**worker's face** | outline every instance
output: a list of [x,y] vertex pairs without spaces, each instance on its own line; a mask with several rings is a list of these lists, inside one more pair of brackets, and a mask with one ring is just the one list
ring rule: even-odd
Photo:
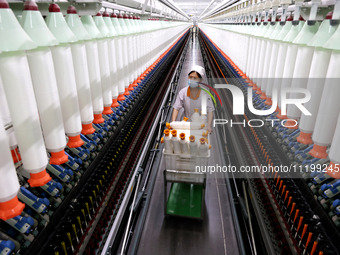
[[201,79],[196,72],[193,72],[190,74],[189,75],[188,85],[193,88],[197,87],[199,83],[200,81],[201,83]]

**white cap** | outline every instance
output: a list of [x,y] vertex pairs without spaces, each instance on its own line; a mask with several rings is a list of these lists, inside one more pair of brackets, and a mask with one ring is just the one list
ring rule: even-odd
[[205,69],[201,66],[197,65],[193,65],[189,72],[190,73],[194,71],[201,75],[202,78],[204,78],[205,74]]

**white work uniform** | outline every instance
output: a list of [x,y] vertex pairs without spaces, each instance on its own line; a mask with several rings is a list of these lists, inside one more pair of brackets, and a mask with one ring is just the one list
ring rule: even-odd
[[190,98],[190,91],[189,86],[187,86],[182,89],[179,92],[175,102],[173,106],[173,108],[178,110],[179,112],[183,107],[184,109],[184,117],[188,117],[191,122],[191,119],[190,119],[194,112],[194,109],[199,109],[199,113],[201,113],[202,109],[202,102],[203,98],[206,98],[206,111],[207,113],[212,112],[215,110],[212,99],[211,98],[209,94],[202,90],[200,90],[200,94],[198,98],[194,99]]

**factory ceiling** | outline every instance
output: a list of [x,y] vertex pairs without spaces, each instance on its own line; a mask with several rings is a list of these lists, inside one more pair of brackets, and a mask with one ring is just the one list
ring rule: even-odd
[[169,2],[173,2],[175,4],[182,10],[190,17],[194,20],[196,20],[204,13],[206,13],[214,8],[219,5],[222,1],[223,0],[190,0],[192,1],[186,0],[173,0]]

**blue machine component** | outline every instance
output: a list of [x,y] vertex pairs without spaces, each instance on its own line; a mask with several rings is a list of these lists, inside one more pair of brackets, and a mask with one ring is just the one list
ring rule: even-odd
[[260,97],[257,93],[256,95],[256,91],[253,90],[252,93],[252,95],[254,103],[259,103],[259,102],[264,100],[260,99]]
[[327,180],[331,180],[333,178],[331,177],[327,174],[325,173],[313,172],[311,173],[312,181],[313,183],[317,185],[317,184],[321,184],[327,181]]
[[296,151],[295,154],[296,155],[300,154],[301,155],[307,155],[305,157],[309,156],[308,155],[308,153],[313,147],[313,145],[308,146],[307,148]]
[[289,144],[288,142],[288,147],[289,147],[291,151],[295,153],[296,151],[300,150],[301,146],[300,148],[301,144],[297,142],[290,142]]
[[105,117],[105,115],[103,115],[104,120],[105,119],[104,123],[101,124],[105,131],[110,132],[108,131],[112,131],[113,127],[112,129],[112,125]]
[[303,165],[309,165],[317,163],[320,159],[316,158],[311,158],[313,159],[307,159],[302,162]]
[[[132,97],[130,95],[126,97],[126,100],[125,100],[128,105],[130,105],[132,102]],[[131,91],[130,94],[132,93]]]
[[301,162],[305,162],[307,159],[311,158],[311,157],[308,152],[310,151],[313,146],[314,145],[310,146],[306,147],[308,148],[303,149],[302,145],[300,145],[300,149],[295,152],[295,156],[297,160]]
[[96,145],[94,141],[91,141],[87,139],[87,141],[84,140],[86,139],[81,139],[84,141],[84,145],[86,149],[90,152],[91,152],[95,151]]
[[125,112],[126,111],[125,107],[124,107],[122,102],[120,101],[118,101],[119,105],[117,108],[118,111],[118,108],[121,112]]
[[[65,151],[66,154],[69,155],[70,155],[71,152],[73,156],[72,159],[73,163],[75,163],[78,165],[72,166],[75,164],[67,164],[70,162],[70,158],[69,156],[69,161],[66,163],[65,164],[73,170],[76,170],[73,168],[77,166],[80,167],[78,166],[83,164],[83,163],[82,159],[71,150],[70,150],[69,153]],[[69,151],[70,148],[68,148]],[[76,171],[78,169],[77,167]]]
[[30,191],[23,187],[20,187],[20,189],[18,193],[18,198],[27,205],[39,213],[45,213],[47,208],[48,205],[49,207],[50,202],[48,199],[44,198],[39,198],[32,193]]
[[313,162],[312,161],[311,159],[305,159],[304,161],[303,159],[302,165],[309,165]]
[[[307,145],[297,142],[293,142],[296,146],[295,145],[293,150],[292,148],[292,152],[294,152],[295,156],[301,155],[303,159],[304,158],[307,158],[309,156],[308,153],[306,153],[304,152]],[[290,142],[289,144],[291,144]],[[298,152],[300,153],[297,153]]]
[[327,198],[331,198],[340,193],[340,180],[335,180],[329,183],[325,184],[324,183],[321,187],[322,192],[323,190],[323,197]]
[[70,155],[70,154],[65,151],[65,154],[68,155],[68,160],[69,158],[68,162],[64,163],[74,171],[78,170],[80,166],[79,167],[79,163],[82,164],[82,163],[81,159],[77,158],[79,159],[76,159]]
[[[336,214],[339,215],[340,215],[340,206],[338,206],[340,205],[336,206],[335,211]],[[334,201],[333,206],[336,201],[337,201],[337,204],[339,204],[339,199],[338,199]]]
[[82,140],[86,141],[87,140],[93,144],[95,146],[96,146],[101,143],[101,140],[99,140],[103,137],[99,134],[98,135],[95,131],[95,133],[86,135],[86,136],[81,134],[81,136]]
[[58,197],[60,194],[60,192],[63,188],[61,184],[60,183],[53,180],[42,186],[41,187],[42,189],[50,195],[54,197]]
[[298,142],[292,142],[287,146],[294,146],[291,150],[293,153],[294,151],[295,157],[300,156],[300,161],[302,161],[302,159],[306,159],[309,155],[308,153],[304,153],[304,151],[306,147],[306,145],[304,144],[302,144]]
[[[133,91],[130,91],[130,95],[126,96],[126,99],[130,101],[131,103],[133,101],[135,96],[136,96],[134,92],[135,92],[135,87]],[[127,102],[128,104],[130,103],[128,102]]]
[[94,134],[83,135],[84,136],[84,140],[91,142],[92,142],[93,145],[97,146],[97,145],[102,143],[101,139],[104,137],[96,132],[92,133]]
[[119,102],[124,108],[128,108],[129,106],[127,102],[128,101],[130,101],[126,98],[127,99],[121,102],[119,100]]
[[262,107],[263,110],[267,110],[271,107],[269,105],[265,104],[265,102],[262,104],[260,105],[264,105]]
[[[86,149],[82,147],[78,147],[76,148],[69,148],[70,152],[71,151],[79,158],[83,161],[87,160],[89,157],[90,152]],[[81,162],[77,162],[78,164]]]
[[120,120],[119,119],[119,118],[116,113],[115,111],[112,115],[112,119],[116,121]]
[[[273,126],[277,128],[278,127],[280,126],[280,121],[275,121]],[[276,117],[273,118],[276,119]]]
[[95,129],[96,130],[94,134],[88,135],[87,135],[91,140],[96,141],[97,144],[103,143],[102,142],[101,138],[102,139],[103,139],[105,134],[105,131],[99,128],[94,125],[93,126]]
[[90,151],[87,147],[86,149],[86,146],[84,146],[76,148],[82,151],[89,156],[90,155]]
[[288,143],[288,147],[294,147],[294,146],[299,144],[297,143],[299,142],[293,141]]
[[254,90],[255,93],[253,93],[253,96],[255,100],[256,105],[258,106],[265,102],[265,100],[263,99],[261,99],[261,95],[256,93]]
[[107,125],[111,126],[115,125],[114,121],[111,115],[113,115],[111,114],[109,115],[103,115],[103,119],[104,118]]
[[316,172],[311,172],[310,177],[313,178],[317,177],[318,175],[322,175],[322,173]]
[[293,142],[298,144],[299,146],[298,150],[299,149],[300,149],[301,144],[296,141],[296,138],[299,134],[299,129],[297,133],[295,133],[296,131],[293,132],[291,129],[284,128],[286,129],[284,133],[282,133],[283,144],[288,145]]
[[68,183],[73,175],[73,173],[70,169],[62,167],[63,166],[57,165],[52,165],[48,164],[47,167],[47,168],[49,171],[50,172],[63,182]]
[[116,114],[120,116],[124,115],[123,114],[119,108],[116,110]]
[[282,137],[284,139],[288,138],[290,142],[294,141],[295,140],[294,138],[299,134],[300,130],[298,129],[296,130],[291,133],[289,133],[289,132]]
[[131,101],[134,101],[136,96],[137,96],[135,89],[133,92],[132,90],[129,96],[128,96]]
[[[275,113],[272,114],[266,118],[268,119],[266,120],[276,120],[276,118],[274,114]],[[276,121],[273,122],[275,123]],[[268,121],[268,123],[269,123],[269,122]]]
[[[265,102],[264,104],[265,100],[259,99],[261,100],[258,105],[258,108],[263,109],[265,108]],[[261,103],[261,101],[262,101],[262,102]]]
[[107,135],[107,131],[108,133],[109,129],[106,123],[102,124],[95,124],[93,125],[99,129],[101,129],[104,131],[101,131],[102,134],[105,138]]
[[286,128],[281,125],[278,127],[278,133],[280,133],[283,137],[284,133],[285,135],[287,131],[287,128]]
[[[310,156],[311,155],[307,154],[302,153],[302,152],[301,150],[297,150],[294,154],[295,154],[295,157],[298,162],[303,162],[309,158]],[[299,151],[300,153],[296,153]],[[293,150],[292,151],[294,152]]]
[[93,126],[96,130],[96,132],[101,139],[104,137],[107,137],[107,133],[106,132],[100,124],[93,124]]
[[106,123],[98,124],[99,125],[100,125],[102,129],[106,132],[106,136],[108,136],[108,133],[110,129],[109,128],[108,124],[105,122]]
[[12,252],[15,248],[15,243],[10,240],[0,240],[0,254],[3,255],[8,255],[12,254]]
[[[332,205],[335,207],[336,207],[340,206],[340,199],[336,199],[336,201],[335,199]],[[339,211],[339,213],[340,213],[340,212]]]
[[8,220],[6,220],[6,224],[7,223],[15,229],[21,233],[29,233],[31,228],[34,224],[34,220],[30,217],[27,217],[17,216]]
[[94,141],[89,140],[85,135],[81,134],[80,135],[81,139],[85,142],[84,143],[85,148],[91,152],[95,150],[96,146],[96,142]]

